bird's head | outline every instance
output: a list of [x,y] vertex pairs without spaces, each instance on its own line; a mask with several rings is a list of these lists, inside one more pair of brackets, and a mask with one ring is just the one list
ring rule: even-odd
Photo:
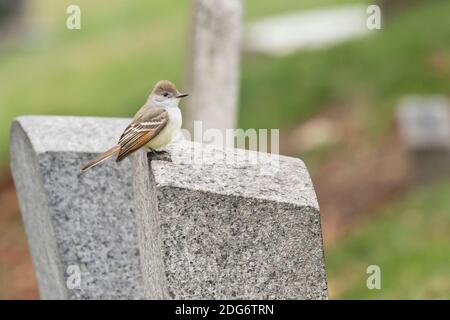
[[179,92],[176,87],[173,83],[167,80],[161,80],[155,85],[149,98],[152,102],[158,106],[165,107],[177,106],[180,99],[188,96],[188,94]]

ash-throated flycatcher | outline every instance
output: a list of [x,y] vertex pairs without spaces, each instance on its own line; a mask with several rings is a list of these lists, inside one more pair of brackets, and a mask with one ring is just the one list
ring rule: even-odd
[[156,84],[143,107],[137,112],[129,126],[125,130],[119,140],[118,144],[94,159],[81,168],[81,171],[85,171],[113,156],[117,154],[117,163],[135,151],[143,147],[148,147],[152,152],[170,143],[175,133],[181,128],[182,122],[182,116],[178,104],[180,99],[189,95],[184,93],[180,93],[172,82],[163,79]]

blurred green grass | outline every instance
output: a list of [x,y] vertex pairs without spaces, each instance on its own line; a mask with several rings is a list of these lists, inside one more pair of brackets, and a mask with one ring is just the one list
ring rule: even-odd
[[[0,51],[0,166],[6,165],[8,132],[11,119],[20,114],[61,114],[129,116],[140,106],[154,83],[160,78],[168,78],[182,84],[187,41],[188,9],[187,2],[173,1],[79,1],[82,11],[82,29],[76,32],[65,29],[65,10],[71,1],[44,0],[35,5],[33,17],[40,22],[30,36],[34,40],[21,46]],[[448,92],[450,77],[447,65],[441,72],[431,65],[435,55],[450,56],[450,26],[448,22],[449,2],[433,1],[417,5],[385,22],[384,29],[369,36],[324,51],[306,52],[283,58],[244,55],[243,60],[240,118],[240,126],[244,128],[260,128],[293,126],[329,105],[345,105],[367,109],[367,127],[377,136],[390,125],[395,104],[399,96],[409,93],[435,93]],[[335,0],[309,1],[280,0],[246,1],[246,18],[251,19],[272,13],[323,5],[350,2]]]
[[[66,8],[72,1],[41,0],[35,3],[33,16],[39,20],[30,37],[32,41],[0,51],[0,167],[7,165],[8,133],[11,120],[21,114],[62,114],[113,116],[131,116],[144,101],[153,84],[161,78],[168,78],[179,84],[183,83],[188,21],[188,1],[137,1],[77,0],[82,10],[82,30],[70,31],[65,28]],[[450,1],[426,1],[403,11],[384,23],[383,30],[357,40],[322,51],[300,53],[283,58],[243,55],[239,122],[242,128],[289,128],[330,106],[341,105],[364,110],[366,115],[365,124],[376,140],[391,126],[396,101],[401,95],[411,93],[449,93],[450,83],[450,24],[448,20]],[[387,219],[377,219],[357,234],[333,246],[326,254],[329,280],[340,285],[334,298],[376,298],[409,297],[448,298],[449,276],[443,272],[449,269],[448,254],[448,225],[450,208],[449,185],[439,185],[417,193],[386,211]],[[246,5],[246,19],[297,9],[338,3],[365,2],[361,0],[247,0]],[[378,264],[382,269],[382,291],[369,291],[365,286],[365,269],[370,264]]]
[[[179,84],[183,82],[189,11],[188,1],[115,1],[99,0],[95,1],[81,0],[77,2],[81,9],[82,29],[73,31],[65,28],[66,8],[73,2],[67,1],[40,0],[30,8],[33,29],[29,36],[32,40],[20,46],[0,51],[0,168],[7,163],[8,130],[12,119],[21,114],[38,114],[118,116],[131,116],[142,104],[154,83],[161,78],[170,79]],[[246,17],[250,19],[272,13],[284,12],[293,9],[308,8],[320,5],[353,2],[361,0],[277,0],[248,0],[246,4]],[[248,127],[253,125],[244,114],[253,110],[243,106],[243,126]],[[262,91],[256,84],[247,85],[244,76],[244,91]],[[254,73],[260,65],[251,65],[242,71]],[[259,103],[259,99],[249,102],[247,97],[242,103]],[[277,95],[278,87],[273,87],[271,93]]]
[[[450,26],[448,15],[450,11],[450,2],[432,1],[427,3],[420,3],[385,21],[381,31],[372,32],[370,36],[323,51],[305,52],[281,59],[263,57],[245,56],[243,66],[242,107],[240,111],[241,125],[245,127],[284,127],[288,125],[294,125],[326,107],[334,105],[350,106],[354,108],[364,108],[368,111],[366,124],[375,137],[383,132],[391,123],[396,100],[404,94],[449,93],[450,83]],[[443,56],[442,68],[433,65],[433,60]]]
[[[327,275],[330,280],[332,298],[349,299],[450,299],[450,260],[449,256],[450,248],[450,202],[448,198],[450,193],[450,181],[429,187],[416,190],[397,203],[389,206],[355,233],[327,249],[326,256]],[[366,286],[367,275],[366,270],[369,265],[378,265],[381,270],[381,290],[369,290]]]

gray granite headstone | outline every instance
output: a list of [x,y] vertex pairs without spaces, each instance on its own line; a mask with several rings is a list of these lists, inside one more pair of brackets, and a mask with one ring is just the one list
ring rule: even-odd
[[304,163],[298,159],[239,149],[224,149],[210,145],[203,145],[184,141],[168,148],[172,161],[155,161],[143,151],[133,155],[135,197],[145,292],[146,298],[203,299],[322,299],[328,297],[323,256],[322,239],[319,209],[312,183]]
[[[81,165],[115,142],[128,123],[128,119],[112,119],[61,117],[41,117],[29,116],[16,119],[12,124],[10,150],[12,170],[26,232],[37,277],[41,299],[136,299],[143,298],[142,275],[141,277],[138,245],[134,213],[131,169],[129,159],[118,165],[113,161],[107,162],[82,175],[79,169]],[[79,287],[74,280],[80,270]]]
[[[133,157],[118,164],[111,159],[81,175],[79,166],[114,144],[130,120],[96,118],[27,116],[16,119],[11,128],[11,163],[22,215],[42,298],[64,299],[233,298],[321,299],[327,297],[319,209],[312,184],[304,164],[298,159],[278,157],[235,149],[225,150],[181,140],[168,148],[173,161],[148,160],[145,152],[138,152]],[[232,164],[223,162],[223,154],[233,154]],[[199,149],[202,159],[199,163]]]

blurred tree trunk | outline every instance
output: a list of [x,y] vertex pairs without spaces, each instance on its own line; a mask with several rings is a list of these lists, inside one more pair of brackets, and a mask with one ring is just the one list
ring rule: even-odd
[[407,8],[412,4],[413,4],[419,1],[417,0],[377,0],[377,4],[379,5],[382,10],[383,13],[390,14],[397,12],[399,10]]
[[214,128],[223,131],[228,128],[235,128],[237,115],[240,71],[240,46],[242,23],[243,0],[192,0],[192,15],[189,48],[187,79],[187,92],[191,95],[184,110],[184,126],[193,133],[194,120],[202,120],[203,129]]
[[0,25],[6,22],[15,18],[19,17],[23,11],[24,5],[25,0],[0,0]]
[[25,6],[25,0],[0,0],[0,45],[2,44],[2,40],[6,40],[7,37],[13,35],[20,29],[19,26],[20,26]]

